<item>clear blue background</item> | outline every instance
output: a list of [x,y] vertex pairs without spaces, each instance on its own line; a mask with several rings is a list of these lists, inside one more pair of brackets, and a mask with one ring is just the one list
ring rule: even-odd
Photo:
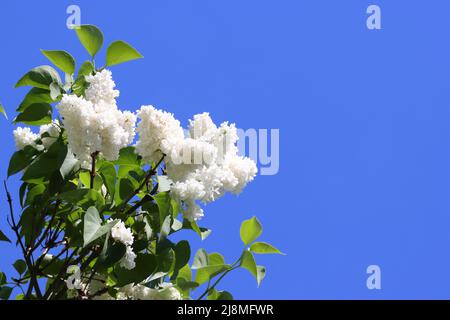
[[[119,101],[121,108],[135,110],[142,104],[152,104],[175,113],[185,123],[195,113],[209,111],[217,122],[230,120],[242,128],[280,128],[280,172],[274,176],[259,176],[239,197],[229,196],[206,207],[206,217],[201,223],[213,229],[213,234],[203,243],[188,232],[186,239],[193,239],[195,247],[204,246],[209,251],[221,251],[229,261],[236,258],[241,250],[239,227],[242,220],[257,214],[264,226],[263,239],[279,247],[288,256],[259,256],[257,262],[267,267],[267,276],[260,289],[245,269],[230,275],[219,288],[231,290],[236,298],[279,299],[341,298],[345,299],[450,298],[450,21],[450,2],[446,0],[425,1],[301,0],[266,1],[260,0],[128,1],[1,1],[0,98],[11,118],[27,89],[13,89],[14,82],[32,67],[48,63],[38,49],[66,49],[80,60],[88,57],[73,32],[66,28],[66,6],[77,3],[82,9],[81,22],[96,24],[104,31],[106,42],[124,38],[145,54],[145,59],[111,68],[121,94]],[[0,165],[2,180],[14,147],[11,133],[13,126],[2,119],[0,123],[2,140]],[[382,8],[382,31],[369,31],[366,27],[366,9],[370,3]],[[19,253],[12,245],[0,243],[0,269],[12,275],[11,265]],[[366,266],[376,264],[382,268],[382,290],[367,290],[366,285]],[[0,227],[12,237],[5,223],[6,201],[2,191]],[[9,183],[17,198],[18,182],[14,177]]]

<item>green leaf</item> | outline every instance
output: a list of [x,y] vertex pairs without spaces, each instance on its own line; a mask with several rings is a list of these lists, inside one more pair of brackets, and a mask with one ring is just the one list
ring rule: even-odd
[[173,249],[167,249],[162,252],[157,256],[158,266],[158,272],[162,272],[166,274],[171,272],[174,268],[175,262],[175,253]]
[[268,243],[264,242],[254,242],[250,247],[250,251],[251,251],[258,254],[282,254],[283,256],[283,253]]
[[96,208],[94,207],[89,207],[86,212],[84,218],[84,223],[83,236],[84,246],[85,246],[99,238],[109,232],[113,226],[117,223],[117,221],[113,221],[101,226],[102,221]]
[[56,101],[61,95],[62,93],[62,89],[58,83],[54,82],[52,82],[49,87],[50,91],[50,95],[51,99]]
[[264,266],[257,266],[257,279],[258,287],[264,278],[266,274],[266,270]]
[[156,257],[152,254],[141,253],[137,253],[137,256],[135,260],[136,265],[134,269],[128,270],[117,265],[114,270],[115,274],[117,277],[117,286],[120,287],[132,283],[139,283],[147,279],[149,276],[153,274],[157,267],[157,262]]
[[75,171],[80,167],[80,163],[79,162],[76,158],[73,153],[68,151],[65,156],[63,161],[59,169],[62,178],[65,179],[69,177],[71,173]]
[[27,266],[24,260],[20,259],[19,259],[15,261],[13,265],[16,270],[20,275],[22,274],[26,271],[27,267]]
[[63,267],[64,269],[64,263],[65,261],[59,259],[51,255],[46,255],[43,260],[42,264],[42,268],[43,268],[42,272],[47,275],[51,275],[56,276]]
[[21,237],[25,237],[25,244],[29,244],[34,233],[38,232],[40,234],[43,224],[41,219],[36,219],[36,210],[32,207],[28,206],[23,210],[18,224],[20,228],[20,232],[19,232]]
[[227,291],[218,291],[215,289],[213,289],[209,291],[208,295],[207,300],[233,300],[233,296]]
[[116,178],[117,178],[115,166],[111,163],[107,161],[103,162],[98,170],[110,195],[114,196],[115,190]]
[[167,238],[171,230],[172,218],[169,214],[168,216],[166,216],[161,227],[160,235],[159,236],[159,240],[160,242]]
[[225,263],[224,257],[219,253],[215,252],[208,255],[208,264],[211,265],[224,265]]
[[100,207],[104,205],[104,199],[102,195],[98,191],[91,189],[81,188],[83,189],[78,189],[65,192],[60,194],[60,198],[65,201],[82,207],[87,209],[88,207],[93,205],[97,207]]
[[188,264],[190,258],[191,252],[189,242],[185,240],[182,240],[175,245],[174,250],[176,259],[175,262],[175,270],[179,270],[183,268],[184,266]]
[[22,208],[24,207],[24,203],[25,193],[26,192],[28,187],[28,183],[24,182],[23,182],[20,187],[19,190],[19,201]]
[[176,280],[176,284],[178,288],[182,291],[183,297],[188,297],[189,295],[190,290],[196,289],[199,285],[199,284],[193,281],[187,280],[183,278],[179,278],[179,276]]
[[119,158],[115,162],[116,165],[125,166],[129,166],[135,168],[140,168],[140,162],[138,158],[138,156],[135,152],[135,148],[131,146],[123,148],[122,148],[119,153]]
[[84,219],[84,230],[83,234],[84,242],[85,245],[94,240],[96,240],[92,238],[96,235],[96,233],[101,226],[102,221],[96,208],[94,207],[89,207],[85,214]]
[[18,294],[15,299],[16,300],[24,300],[25,296],[22,292],[21,294]]
[[84,76],[80,76],[82,77],[78,77],[74,82],[72,86],[72,90],[78,97],[83,96],[86,90],[89,86],[89,84],[86,80]]
[[265,276],[265,268],[262,266],[257,266],[254,257],[252,253],[246,250],[242,253],[241,262],[240,266],[246,269],[254,276],[257,281],[258,287]]
[[89,61],[85,61],[81,66],[78,72],[77,79],[83,76],[87,76],[92,74],[92,73],[95,69],[93,64]]
[[191,267],[193,269],[198,269],[202,267],[204,267],[208,265],[209,259],[207,252],[206,253],[205,249],[201,248],[196,253],[194,257],[193,263]]
[[4,273],[0,271],[0,286],[1,286],[5,284],[6,284],[6,279],[7,281],[6,277],[5,273]]
[[27,182],[34,183],[41,183],[50,179],[56,171],[59,175],[60,174],[58,171],[63,163],[68,151],[67,145],[60,139],[59,139],[53,143],[45,153],[43,153],[32,162],[25,171],[22,177],[22,180]]
[[176,284],[178,288],[182,290],[182,293],[184,297],[188,297],[191,290],[196,288],[200,285],[192,281],[192,272],[188,264],[185,265],[185,266],[178,270],[178,272],[176,276]]
[[34,200],[37,199],[39,200],[43,197],[40,197],[44,192],[46,188],[45,185],[41,184],[39,184],[32,187],[31,187],[26,196],[25,203],[25,205],[29,205],[33,204]]
[[178,271],[177,279],[183,278],[184,279],[187,281],[191,281],[192,279],[192,273],[191,269],[187,263],[185,266],[184,266],[180,269]]
[[111,66],[132,60],[143,58],[141,54],[129,44],[123,41],[115,41],[108,46],[106,57],[106,62],[107,66]]
[[198,269],[197,270],[195,278],[195,282],[201,285],[202,284],[208,281],[214,277],[215,276],[222,272],[230,269],[232,267],[229,265],[210,265],[208,266],[202,267]]
[[0,113],[4,115],[3,116],[8,120],[8,116],[7,115],[4,107],[1,103],[0,101]]
[[175,232],[181,230],[183,226],[182,222],[174,218],[173,222],[171,227],[173,232]]
[[8,177],[24,169],[30,165],[37,151],[33,147],[29,146],[27,146],[22,150],[16,151],[11,158],[9,163],[8,170]]
[[246,250],[244,250],[244,251],[241,258],[241,262],[240,266],[245,269],[247,269],[256,279],[257,277],[257,268],[256,263],[254,257],[252,253]]
[[101,31],[97,27],[93,25],[81,25],[76,28],[74,28],[80,41],[93,58],[101,48],[103,43],[103,35]]
[[[87,188],[91,187],[90,186],[91,176],[89,171],[83,171],[79,173],[79,178],[83,185]],[[93,189],[98,190],[96,191],[100,190],[101,186],[102,186],[103,182],[100,176],[96,175],[94,179],[94,182]]]
[[9,299],[10,296],[12,292],[13,288],[8,286],[3,286],[1,287],[0,288],[0,299],[6,300]]
[[119,242],[114,242],[112,245],[108,246],[107,250],[101,255],[99,260],[98,261],[99,265],[103,267],[109,267],[120,261],[122,259],[126,252],[126,246],[123,244]]
[[61,79],[58,73],[55,69],[47,65],[34,68],[23,76],[16,84],[15,87],[30,86],[45,89],[49,89],[50,84],[54,82],[61,84]]
[[9,242],[11,243],[11,241],[0,229],[0,241]]
[[154,196],[154,199],[158,206],[159,212],[159,220],[162,228],[163,225],[166,221],[166,217],[171,216],[171,202],[172,198],[170,196],[169,192],[162,192]]
[[262,232],[262,226],[258,219],[255,216],[251,218],[251,219],[243,221],[241,225],[240,231],[240,235],[241,239],[246,246],[257,239],[261,234]]
[[35,103],[50,103],[54,102],[50,95],[50,91],[47,89],[37,88],[33,87],[27,94],[19,106],[16,111],[21,112],[22,112],[31,105]]
[[124,200],[129,198],[129,196],[133,195],[135,191],[134,185],[133,184],[130,179],[126,178],[123,178],[118,181],[118,191],[115,196],[116,203],[121,203],[123,199]]
[[73,74],[75,70],[75,60],[69,53],[65,51],[55,50],[41,50],[41,51],[53,64],[59,68],[64,72],[68,74]]
[[190,229],[196,232],[201,238],[201,240],[204,240],[211,234],[212,230],[205,228],[197,226],[199,225],[195,222],[197,221],[189,221],[186,219],[184,219],[183,224],[183,228],[186,229]]
[[40,125],[47,124],[52,122],[52,108],[50,104],[46,103],[34,103],[29,106],[13,120],[15,123],[19,122],[30,125]]

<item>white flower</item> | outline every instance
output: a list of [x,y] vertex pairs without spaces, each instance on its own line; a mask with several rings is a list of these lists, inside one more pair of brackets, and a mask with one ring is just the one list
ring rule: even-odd
[[159,288],[150,288],[142,284],[135,284],[137,285],[130,284],[120,288],[116,298],[121,299],[146,300],[181,300],[182,298],[181,293],[170,283],[162,283]]
[[140,120],[136,130],[139,134],[139,139],[136,144],[136,152],[143,157],[143,159],[149,162],[155,161],[156,162],[162,158],[161,145],[167,140],[171,141],[182,140],[184,137],[184,133],[179,121],[174,118],[172,114],[156,109],[152,106],[142,106],[137,115]]
[[171,187],[171,192],[176,195],[179,200],[185,201],[191,199],[200,199],[204,197],[206,193],[204,184],[199,181],[195,179],[187,179],[189,180],[175,182]]
[[197,200],[206,203],[214,201],[224,195],[227,191],[237,194],[254,178],[257,172],[257,167],[253,160],[238,156],[238,150],[237,146],[238,136],[236,126],[224,121],[218,128],[214,123],[208,113],[196,114],[189,122],[189,136],[184,138],[179,121],[174,118],[172,114],[156,109],[151,106],[143,106],[138,113],[140,120],[137,130],[140,136],[136,146],[136,152],[149,161],[158,161],[164,153],[165,171],[172,181],[171,192],[175,199],[181,202],[184,209],[184,216],[190,220],[199,220],[203,215],[203,211],[196,202]]
[[257,169],[256,165],[254,161],[248,158],[244,157],[232,156],[234,157],[227,157],[224,164],[225,167],[230,170],[230,171],[237,180],[237,183],[232,185],[227,186],[227,190],[232,192],[236,194],[240,193],[245,186],[251,181],[253,180],[257,173]]
[[190,199],[186,201],[185,202],[186,208],[184,212],[184,217],[190,221],[194,221],[203,218],[204,214],[203,209],[201,209],[199,205],[195,203],[195,199]]
[[[122,267],[130,270],[135,268],[136,264],[135,263],[136,255],[133,251],[131,247],[134,241],[134,237],[132,233],[131,229],[126,227],[123,221],[119,220],[111,229],[111,236],[114,240],[123,244],[126,246],[126,251],[124,255],[120,261],[119,260],[119,265]],[[108,221],[109,222],[113,221],[110,218]]]
[[179,291],[174,287],[172,283],[164,283],[160,285],[161,287],[156,296],[155,300],[180,300],[183,298],[182,297]]
[[36,141],[39,137],[40,136],[34,133],[33,133],[29,127],[17,127],[13,132],[16,148],[17,150],[21,150],[25,148],[25,147],[29,145],[35,147],[36,147]]
[[212,120],[208,113],[205,113],[194,115],[193,119],[189,120],[189,131],[191,138],[210,142],[213,138],[216,132],[217,127]]
[[123,221],[119,220],[111,229],[111,235],[114,240],[122,243],[127,246],[131,246],[133,244],[134,238],[131,229],[126,227]]
[[105,69],[93,75],[86,76],[86,80],[89,84],[89,87],[85,91],[85,98],[94,104],[99,104],[103,102],[108,105],[115,104],[115,100],[119,95],[119,91],[114,89],[115,87],[115,82],[113,81],[111,71]]
[[63,95],[62,99],[58,107],[63,120],[64,127],[67,132],[69,146],[73,152],[81,162],[84,168],[89,168],[91,161],[91,155],[96,152],[100,152],[107,160],[113,161],[118,159],[120,149],[127,146],[133,141],[135,133],[134,129],[136,118],[134,114],[128,111],[122,112],[118,110],[114,101],[109,101],[103,100],[105,94],[99,94],[103,99],[95,99],[91,97],[91,101],[72,95]]
[[134,286],[133,288],[132,295],[132,299],[137,300],[157,300],[155,299],[158,293],[158,290],[146,287],[146,286],[138,284],[139,285]]
[[124,257],[120,260],[119,264],[120,266],[129,270],[134,269],[136,265],[135,261],[136,257],[136,255],[133,251],[131,246],[126,246],[126,251]]

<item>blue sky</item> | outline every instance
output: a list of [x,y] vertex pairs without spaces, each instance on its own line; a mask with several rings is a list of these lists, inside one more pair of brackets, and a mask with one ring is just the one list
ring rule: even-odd
[[[11,118],[27,89],[13,89],[14,84],[29,68],[48,63],[38,49],[65,49],[80,60],[88,57],[73,32],[65,27],[67,5],[76,4],[81,7],[81,22],[99,25],[107,43],[121,38],[131,43],[144,55],[145,59],[113,67],[114,78],[120,91],[119,105],[124,109],[136,110],[143,104],[151,104],[172,112],[185,124],[193,114],[209,111],[217,122],[228,120],[243,128],[280,129],[280,169],[278,175],[257,177],[240,196],[228,196],[205,208],[206,218],[200,223],[213,229],[212,235],[203,243],[190,234],[185,235],[197,247],[222,252],[230,262],[240,254],[239,226],[242,220],[257,214],[264,226],[262,239],[277,245],[287,256],[259,256],[257,262],[267,267],[267,276],[259,289],[247,270],[237,271],[224,280],[220,289],[230,290],[237,299],[341,299],[450,298],[450,93],[450,3],[446,0],[424,1],[305,0],[127,1],[0,1],[0,30],[2,45],[0,64],[0,98]],[[15,127],[3,120],[0,124],[3,139],[0,163],[0,178],[5,179],[7,165],[14,148],[11,132]],[[0,246],[0,269],[10,275],[18,250],[2,242]],[[382,274],[382,290],[368,290],[366,286],[366,267],[373,264],[380,265]],[[366,29],[366,8],[371,4],[379,5],[382,12],[382,30]],[[5,224],[6,203],[2,192],[0,228],[11,235]],[[9,180],[11,190],[18,191],[17,179]]]

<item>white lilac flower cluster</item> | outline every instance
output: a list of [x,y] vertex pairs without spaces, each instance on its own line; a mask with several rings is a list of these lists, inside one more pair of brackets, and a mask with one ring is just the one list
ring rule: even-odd
[[69,146],[71,150],[81,162],[81,165],[85,168],[90,168],[92,154],[100,152],[105,159],[113,161],[118,159],[120,149],[130,144],[134,140],[136,116],[132,113],[128,111],[122,112],[117,108],[116,99],[119,95],[119,91],[115,90],[115,84],[111,76],[111,72],[106,69],[93,75],[87,76],[86,79],[89,85],[85,92],[85,98],[74,95],[64,94],[58,106],[59,112],[63,119],[64,128],[67,132]]
[[[197,114],[189,122],[188,131],[186,135],[179,121],[170,113],[156,109],[152,106],[142,106],[136,116],[140,119],[135,131],[136,115],[127,111],[123,112],[119,111],[115,100],[119,95],[109,69],[86,77],[89,85],[85,92],[85,98],[74,95],[63,95],[58,107],[60,113],[63,118],[63,125],[67,133],[69,148],[81,162],[82,167],[89,169],[93,154],[99,152],[107,160],[113,161],[118,158],[120,149],[131,144],[137,131],[139,138],[135,145],[137,153],[150,163],[159,161],[164,157],[166,172],[172,182],[171,193],[182,205],[185,217],[191,221],[199,219],[204,215],[199,202],[208,203],[216,200],[228,192],[238,194],[255,177],[257,170],[255,162],[248,158],[239,156],[237,145],[238,137],[235,125],[225,122],[218,126],[214,123],[208,113]],[[14,132],[17,148],[20,149],[27,145],[36,146],[36,140],[40,137],[27,128],[17,128]],[[41,127],[41,131],[49,133],[42,140],[43,146],[47,147],[55,133],[51,126]]]
[[[95,300],[182,300],[182,296],[180,292],[170,283],[161,283],[158,288],[150,288],[144,285],[140,284],[135,285],[131,284],[125,286],[119,289],[115,299],[107,293],[102,294],[94,297]],[[101,288],[96,288],[97,291]]]
[[[59,136],[60,132],[60,123],[55,119],[52,123],[40,126],[39,130],[39,134],[33,133],[30,127],[17,127],[13,132],[16,148],[18,150],[22,150],[27,146],[31,146],[41,151],[48,148],[56,141]],[[41,144],[37,143],[40,139]]]
[[120,242],[126,246],[126,251],[123,257],[119,262],[120,266],[129,270],[134,269],[136,265],[135,262],[136,254],[132,251],[132,246],[134,239],[131,229],[126,227],[123,221],[118,220],[116,224],[112,227],[111,232],[111,236],[115,241]]
[[212,202],[224,195],[226,191],[238,194],[255,177],[257,170],[255,162],[248,158],[239,156],[236,144],[238,139],[237,131],[235,125],[224,122],[218,128],[214,123],[208,113],[197,114],[189,122],[189,132],[185,138],[179,121],[174,118],[172,114],[156,109],[151,106],[142,106],[137,115],[140,120],[137,126],[137,131],[139,135],[139,139],[136,144],[136,152],[148,161],[157,161],[165,154],[166,173],[173,182],[171,189],[172,195],[183,204],[185,218],[192,220],[200,219],[204,214],[197,201],[205,203]]

